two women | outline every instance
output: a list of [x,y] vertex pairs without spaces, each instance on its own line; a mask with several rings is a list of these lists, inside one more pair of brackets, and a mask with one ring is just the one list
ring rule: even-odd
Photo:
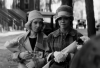
[[[69,52],[65,54],[63,54],[62,50],[67,47],[72,43],[74,42],[75,47],[77,44],[78,37],[79,38],[83,39],[88,38],[82,35],[82,34],[78,32],[74,29],[73,28],[73,23],[72,25],[73,17],[73,11],[71,7],[67,5],[63,5],[57,9],[56,14],[56,24],[60,25],[59,26],[59,27],[60,28],[55,31],[49,34],[48,38],[47,39],[47,43],[48,49],[46,51],[48,54],[47,59],[48,61],[52,60],[49,65],[49,68],[69,68],[69,65],[72,58],[72,55],[76,53],[77,50],[81,48],[82,47],[78,47],[74,48],[72,47],[68,48],[70,52],[70,49],[73,49],[73,52],[71,53]],[[46,68],[46,66],[43,67]]]
[[[61,54],[61,50],[62,50],[67,47],[73,42],[83,35],[75,30],[74,30],[72,26],[74,25],[72,24],[73,18],[73,11],[71,7],[66,5],[63,5],[57,9],[56,16],[56,20],[55,20],[58,25],[59,25],[59,29],[58,29],[55,31],[49,34],[48,39],[47,37],[42,31],[42,30],[44,26],[43,22],[43,18],[40,12],[35,10],[30,12],[29,14],[28,21],[26,24],[26,26],[28,30],[26,33],[15,39],[6,43],[7,48],[11,51],[13,52],[13,58],[19,62],[19,68],[33,68],[35,66],[37,68],[41,68],[46,62],[47,61],[52,60],[54,61],[50,63],[49,68],[68,68],[72,57],[72,53],[75,54],[74,53],[78,50],[77,46],[74,50],[73,48],[73,52],[71,53],[67,53],[65,56],[62,52]],[[39,56],[36,58],[32,57],[37,55],[34,55],[37,53]],[[77,41],[76,40],[75,45],[77,45]],[[83,39],[86,37],[82,37]],[[45,56],[46,55],[47,55],[46,59]],[[32,54],[33,52],[33,56]],[[44,54],[45,52],[45,55]],[[56,59],[53,59],[54,58]]]

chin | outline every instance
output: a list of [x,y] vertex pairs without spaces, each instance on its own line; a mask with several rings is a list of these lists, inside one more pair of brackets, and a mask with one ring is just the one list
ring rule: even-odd
[[65,29],[67,27],[62,27],[60,28]]

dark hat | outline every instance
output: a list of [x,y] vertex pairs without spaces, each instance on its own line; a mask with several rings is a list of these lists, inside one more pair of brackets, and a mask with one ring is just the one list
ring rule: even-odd
[[61,5],[56,11],[56,20],[57,20],[61,17],[63,16],[68,17],[72,17],[73,15],[73,11],[72,7],[71,7],[67,5]]

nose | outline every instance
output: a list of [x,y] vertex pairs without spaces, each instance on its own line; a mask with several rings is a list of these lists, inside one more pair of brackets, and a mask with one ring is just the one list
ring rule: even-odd
[[36,26],[39,27],[42,25],[39,23],[38,22]]
[[64,20],[62,17],[61,22],[65,22],[65,18]]

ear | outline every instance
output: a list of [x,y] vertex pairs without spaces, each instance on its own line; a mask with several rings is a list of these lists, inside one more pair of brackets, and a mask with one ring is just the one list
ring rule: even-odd
[[43,21],[43,24],[41,28],[41,32],[42,31],[45,29],[45,25]]

